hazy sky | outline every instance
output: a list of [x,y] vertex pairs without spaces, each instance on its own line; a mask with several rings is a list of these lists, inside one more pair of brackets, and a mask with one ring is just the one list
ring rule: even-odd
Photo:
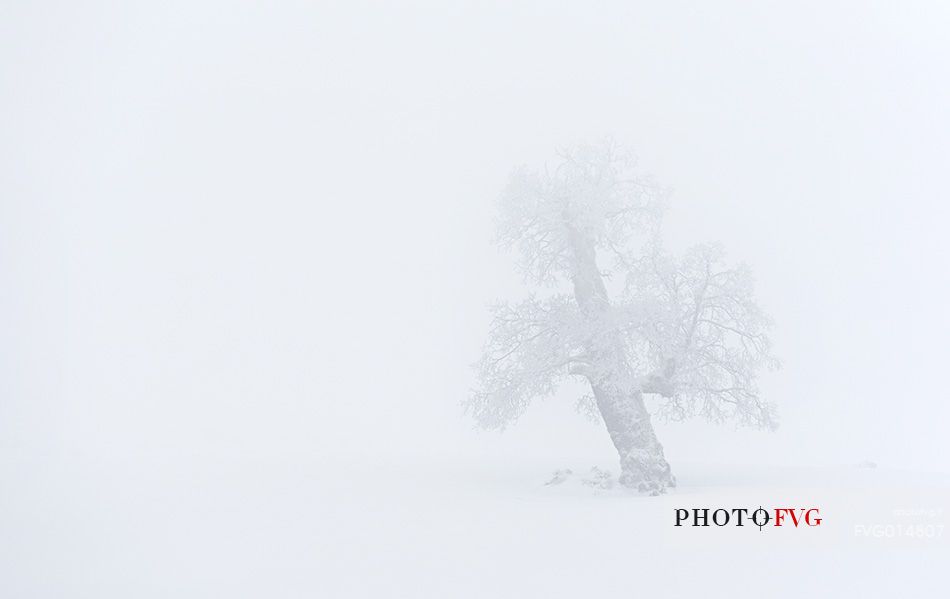
[[503,437],[475,433],[458,406],[473,383],[470,369],[486,333],[488,302],[525,293],[508,257],[491,245],[493,204],[512,167],[544,163],[559,145],[610,135],[637,152],[644,170],[674,189],[665,234],[673,248],[716,239],[756,271],[760,301],[776,319],[775,343],[785,368],[764,378],[763,389],[779,406],[783,427],[774,435],[698,424],[659,427],[670,459],[844,463],[868,459],[898,467],[950,469],[945,341],[950,337],[946,173],[950,171],[949,10],[943,2],[784,3],[411,3],[3,3],[0,15],[0,449],[104,455],[191,453],[370,455],[476,455],[488,451],[561,456],[592,453],[614,460],[606,433],[572,413],[576,387],[540,404]]

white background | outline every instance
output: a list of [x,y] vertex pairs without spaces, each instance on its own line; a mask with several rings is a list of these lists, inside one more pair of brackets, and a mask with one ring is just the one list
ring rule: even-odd
[[[666,537],[672,506],[702,506],[725,489],[760,488],[738,502],[826,499],[843,513],[947,505],[950,462],[945,341],[950,334],[946,179],[950,158],[949,10],[939,2],[691,3],[81,3],[3,2],[0,19],[0,594],[19,597],[106,596],[298,596],[427,596],[623,592],[641,583],[656,591],[690,564],[730,585],[748,576],[684,554],[682,548],[616,563],[605,557],[655,547]],[[554,468],[616,467],[607,434],[572,410],[578,387],[539,403],[506,435],[477,433],[458,406],[474,383],[470,368],[486,335],[488,302],[525,294],[510,258],[492,245],[493,203],[511,168],[544,164],[558,146],[608,135],[636,151],[643,169],[674,190],[665,225],[669,246],[718,240],[756,272],[760,302],[776,320],[774,341],[785,368],[764,378],[763,391],[778,404],[782,426],[775,434],[700,423],[657,425],[680,485],[679,495],[655,501],[598,495],[584,487],[559,495],[540,486]],[[843,552],[863,573],[927,588],[933,552],[907,553],[854,541],[848,517]],[[826,577],[848,589],[859,577],[828,567]],[[740,540],[759,569],[780,566]],[[470,522],[494,508],[501,515],[493,527]],[[789,550],[799,568],[810,568],[813,553]],[[521,527],[528,544],[514,547],[505,537]],[[550,537],[552,522],[569,523],[570,534]],[[414,550],[435,561],[430,569],[409,558]],[[551,563],[561,565],[560,579],[544,578]],[[864,460],[880,466],[871,473],[853,469]]]

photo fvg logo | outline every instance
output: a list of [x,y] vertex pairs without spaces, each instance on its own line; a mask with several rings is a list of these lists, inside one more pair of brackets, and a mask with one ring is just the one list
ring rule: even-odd
[[707,527],[711,525],[721,527],[730,525],[740,527],[748,525],[758,527],[759,531],[768,526],[779,527],[787,526],[796,528],[803,527],[816,527],[821,525],[820,508],[777,508],[767,509],[760,506],[756,509],[738,508],[694,508],[690,509],[682,508],[675,508],[675,526]]

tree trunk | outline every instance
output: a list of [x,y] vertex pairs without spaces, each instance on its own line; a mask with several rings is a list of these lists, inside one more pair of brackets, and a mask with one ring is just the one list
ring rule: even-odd
[[620,483],[629,488],[653,495],[664,493],[666,488],[675,486],[675,481],[668,463],[665,459],[662,447],[657,439],[641,393],[637,392],[624,392],[615,385],[608,383],[597,383],[591,382],[598,407],[613,443],[619,455],[621,467]]
[[[599,410],[620,458],[621,468],[620,481],[624,486],[654,495],[663,493],[667,487],[675,487],[675,481],[653,429],[641,392],[628,382],[632,380],[624,354],[622,339],[616,338],[597,348],[588,348],[594,361],[593,370],[598,374],[588,375]],[[575,260],[573,278],[574,294],[580,308],[593,318],[598,318],[609,311],[610,304],[605,284],[596,263],[595,251],[592,242],[572,230],[572,242]]]

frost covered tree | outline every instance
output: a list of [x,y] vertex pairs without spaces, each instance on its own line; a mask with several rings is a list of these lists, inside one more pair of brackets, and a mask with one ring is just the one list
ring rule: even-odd
[[664,194],[651,180],[635,175],[631,160],[610,142],[561,151],[556,168],[539,171],[523,168],[514,172],[501,198],[497,232],[500,244],[520,250],[519,269],[536,291],[522,302],[493,305],[489,339],[476,368],[480,384],[465,405],[483,428],[502,429],[516,420],[534,398],[550,395],[567,377],[580,377],[590,388],[589,404],[602,420],[620,457],[621,485],[655,495],[676,484],[654,430],[644,396],[658,397],[657,417],[679,420],[698,415],[719,422],[730,419],[757,426],[775,428],[774,410],[757,392],[756,377],[761,368],[775,365],[767,335],[769,320],[754,303],[752,278],[746,267],[727,268],[717,245],[698,246],[679,259],[668,256],[657,241]]

